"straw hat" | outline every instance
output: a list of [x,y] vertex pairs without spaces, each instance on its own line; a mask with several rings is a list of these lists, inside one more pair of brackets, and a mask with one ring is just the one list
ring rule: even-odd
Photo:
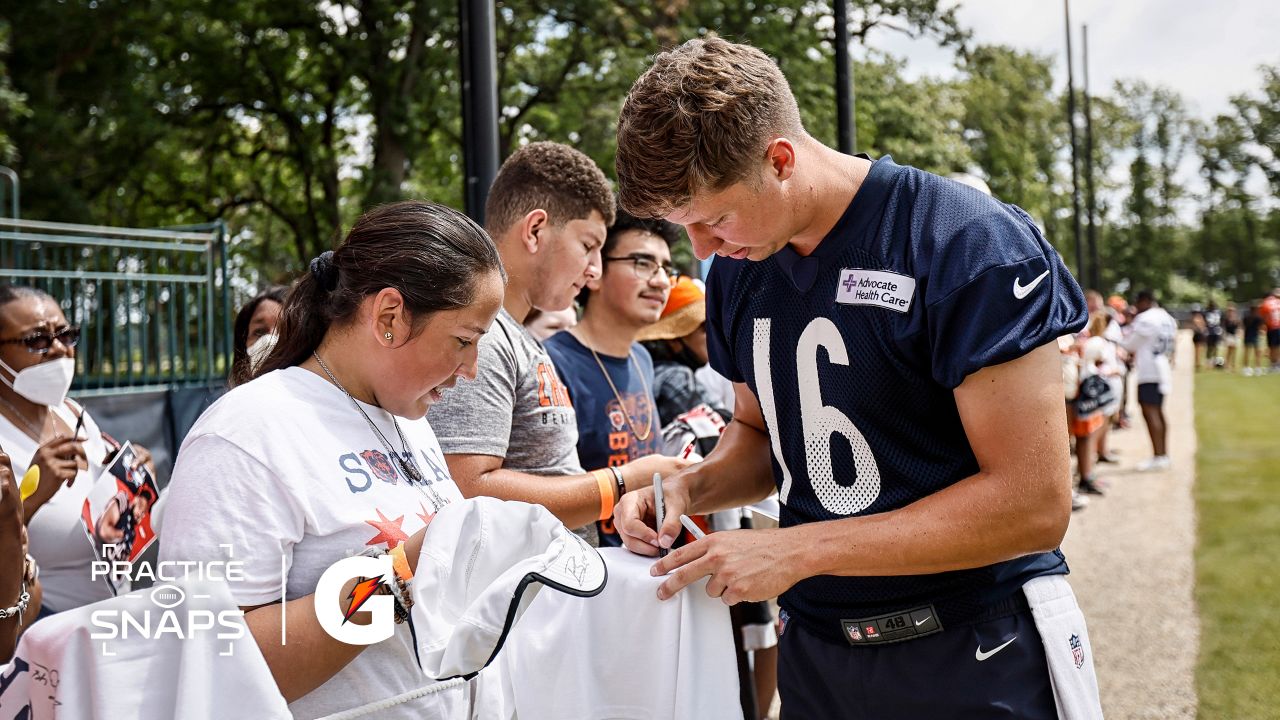
[[692,333],[705,321],[705,297],[701,288],[689,277],[681,276],[671,290],[666,304],[659,320],[640,332],[637,339],[641,341],[682,338]]

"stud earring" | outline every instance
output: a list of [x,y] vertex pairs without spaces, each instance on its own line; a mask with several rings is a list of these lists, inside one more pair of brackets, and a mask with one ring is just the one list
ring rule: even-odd
[[387,332],[385,333],[384,334],[384,338],[389,342],[393,340],[393,335],[391,332]]

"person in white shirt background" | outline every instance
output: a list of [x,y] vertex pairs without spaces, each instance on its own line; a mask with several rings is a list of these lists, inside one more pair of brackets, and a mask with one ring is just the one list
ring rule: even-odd
[[[1108,462],[1113,463],[1117,460],[1108,454],[1108,439],[1113,417],[1117,414],[1124,390],[1123,383],[1124,365],[1119,356],[1119,349],[1108,335],[1108,328],[1114,322],[1104,309],[1091,313],[1082,354],[1082,364],[1084,373],[1101,375],[1111,388],[1112,400],[1099,410],[1105,420],[1094,436],[1094,457],[1097,463]],[[1091,478],[1091,485],[1097,486],[1096,479]]]
[[[338,559],[365,552],[403,553],[414,569],[426,526],[439,508],[461,498],[425,414],[459,378],[475,379],[478,340],[488,331],[501,305],[506,277],[493,243],[480,227],[453,209],[427,202],[403,202],[377,208],[360,217],[341,246],[316,258],[286,299],[275,345],[252,379],[221,397],[192,428],[178,455],[169,493],[166,526],[183,529],[161,538],[160,560],[241,560],[245,578],[229,586],[295,718],[314,718],[402,696],[431,684],[416,663],[410,628],[397,623],[392,637],[369,646],[349,646],[329,636],[318,621],[313,596],[322,573]],[[379,717],[467,717],[470,688],[465,685],[416,698],[379,712]],[[282,638],[281,572],[285,574],[286,638]],[[348,608],[354,578],[334,600]]]
[[[88,412],[66,397],[75,374],[75,347],[79,339],[79,328],[69,324],[57,302],[41,289],[0,284],[0,445],[8,455],[11,468],[19,482],[31,466],[39,466],[40,480],[35,492],[22,502],[31,553],[41,571],[44,593],[42,614],[67,610],[113,596],[104,579],[93,580],[90,563],[95,559],[93,546],[87,541],[80,517],[84,501],[115,449],[115,442],[104,435]],[[155,476],[150,452],[135,444],[135,466],[145,464]]]
[[1153,290],[1143,290],[1138,294],[1135,306],[1138,313],[1132,322],[1133,328],[1121,346],[1135,355],[1135,375],[1138,386],[1138,398],[1153,446],[1153,457],[1137,466],[1140,471],[1162,470],[1169,467],[1170,461],[1166,445],[1167,428],[1162,406],[1164,398],[1171,390],[1171,361],[1177,329],[1176,321],[1157,304]]

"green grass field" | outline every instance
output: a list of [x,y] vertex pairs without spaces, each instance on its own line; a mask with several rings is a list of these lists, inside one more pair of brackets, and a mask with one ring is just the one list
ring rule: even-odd
[[1248,720],[1280,717],[1280,569],[1276,560],[1280,553],[1280,374],[1252,377],[1206,371],[1197,375],[1195,389],[1196,423],[1199,443],[1196,490],[1199,525],[1196,596],[1201,618],[1201,646],[1197,669],[1200,717],[1211,720]]

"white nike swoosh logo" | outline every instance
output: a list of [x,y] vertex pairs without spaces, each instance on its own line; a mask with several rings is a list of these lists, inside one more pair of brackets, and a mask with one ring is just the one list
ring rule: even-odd
[[1038,286],[1043,279],[1049,274],[1049,270],[1046,270],[1027,285],[1021,286],[1019,277],[1015,277],[1013,288],[1013,293],[1016,299],[1023,299]]
[[915,626],[919,626],[931,619],[931,616],[930,616],[915,622]]
[[980,662],[985,661],[999,652],[1012,643],[1017,639],[1016,634],[1014,637],[1002,644],[989,651],[984,652],[979,644],[975,652],[975,659]]

